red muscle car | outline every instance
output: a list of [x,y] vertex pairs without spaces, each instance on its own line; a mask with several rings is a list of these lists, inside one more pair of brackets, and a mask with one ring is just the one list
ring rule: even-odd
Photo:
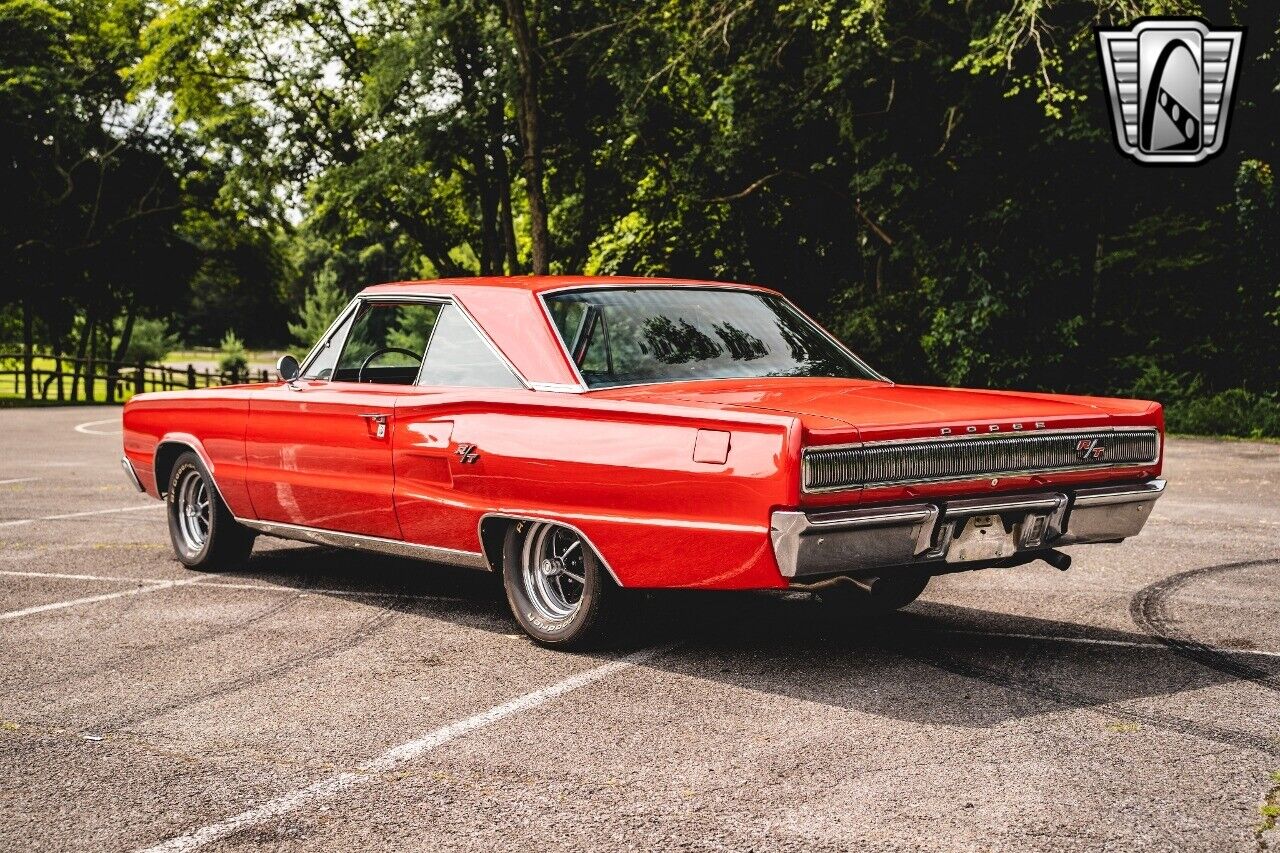
[[537,642],[565,646],[599,636],[634,588],[819,589],[821,598],[892,609],[916,599],[932,575],[1045,560],[1061,569],[1070,564],[1060,545],[1119,541],[1139,533],[1161,493],[1163,411],[1157,403],[1122,399],[900,385],[883,377],[776,292],[757,286],[633,278],[529,277],[407,282],[370,287],[356,297],[302,362],[282,357],[279,382],[135,396],[124,408],[124,468],[137,488],[167,501],[172,544],[181,563],[202,571],[242,566],[259,534],[393,554],[502,573],[512,612]]

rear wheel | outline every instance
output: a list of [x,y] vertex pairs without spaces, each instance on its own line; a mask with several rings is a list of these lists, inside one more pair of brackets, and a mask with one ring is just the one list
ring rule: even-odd
[[505,590],[513,614],[524,631],[536,641],[545,645],[564,648],[581,646],[604,639],[612,616],[616,616],[624,592],[614,584],[595,552],[575,530],[549,522],[519,521],[508,528],[504,543],[503,573]]
[[196,454],[189,451],[178,457],[171,473],[167,495],[168,524],[173,547],[178,560],[189,568],[202,571],[228,570],[241,567],[248,558],[254,539],[253,532],[239,524],[222,501],[209,474]]
[[842,583],[821,591],[819,595],[823,601],[840,606],[858,607],[873,613],[889,613],[905,607],[917,599],[923,592],[929,581],[929,575],[911,573],[883,578],[869,579],[869,589],[853,583]]

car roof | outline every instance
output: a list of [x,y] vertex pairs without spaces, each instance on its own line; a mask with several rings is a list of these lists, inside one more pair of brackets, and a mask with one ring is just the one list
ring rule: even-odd
[[364,289],[361,293],[382,295],[405,294],[459,293],[471,288],[500,288],[518,290],[539,294],[563,289],[608,287],[649,287],[658,286],[742,289],[771,293],[777,292],[758,285],[674,278],[662,278],[638,276],[594,276],[572,275],[540,276],[539,275],[461,277],[393,282],[373,285]]
[[710,288],[761,292],[777,295],[775,291],[760,286],[669,278],[649,278],[638,276],[514,276],[496,277],[450,278],[380,284],[365,288],[359,296],[399,297],[446,296],[463,306],[495,346],[529,384],[581,387],[581,381],[542,303],[542,295],[554,291],[607,287],[628,288],[643,287]]

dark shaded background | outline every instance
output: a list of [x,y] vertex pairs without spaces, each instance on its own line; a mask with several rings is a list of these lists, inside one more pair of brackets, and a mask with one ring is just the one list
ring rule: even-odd
[[[188,344],[214,345],[231,329],[253,347],[290,344],[286,323],[309,308],[317,316],[363,285],[386,279],[526,271],[531,263],[521,78],[509,11],[523,6],[532,28],[552,271],[681,276],[761,282],[785,291],[895,380],[1154,396],[1168,403],[1176,429],[1280,435],[1280,214],[1273,170],[1280,141],[1275,6],[1263,2],[1182,4],[1215,24],[1247,26],[1239,89],[1223,154],[1195,168],[1143,168],[1114,149],[1092,27],[1128,23],[1149,4],[1120,2],[819,2],[789,5],[699,0],[634,4],[474,0],[370,7],[280,0],[179,0],[163,5],[121,0],[0,0],[4,194],[0,201],[4,339],[22,345],[24,311],[36,350],[124,352],[133,318],[159,317]],[[302,323],[292,343],[303,345],[315,324]]]

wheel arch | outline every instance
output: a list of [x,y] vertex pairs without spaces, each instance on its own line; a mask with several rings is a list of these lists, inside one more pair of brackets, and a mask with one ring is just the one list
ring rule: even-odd
[[573,524],[558,518],[532,515],[491,512],[482,516],[478,524],[478,530],[481,546],[485,559],[491,570],[501,573],[503,566],[503,549],[507,532],[512,525],[522,522],[539,522],[559,525],[572,531],[590,548],[597,559],[618,587],[624,587],[614,570],[600,550],[585,532]]
[[166,496],[169,482],[176,461],[185,452],[191,451],[197,456],[208,475],[214,489],[224,506],[228,506],[217,482],[213,464],[197,439],[192,436],[182,435],[167,435],[157,444],[153,459],[153,471],[157,492],[163,500]]

